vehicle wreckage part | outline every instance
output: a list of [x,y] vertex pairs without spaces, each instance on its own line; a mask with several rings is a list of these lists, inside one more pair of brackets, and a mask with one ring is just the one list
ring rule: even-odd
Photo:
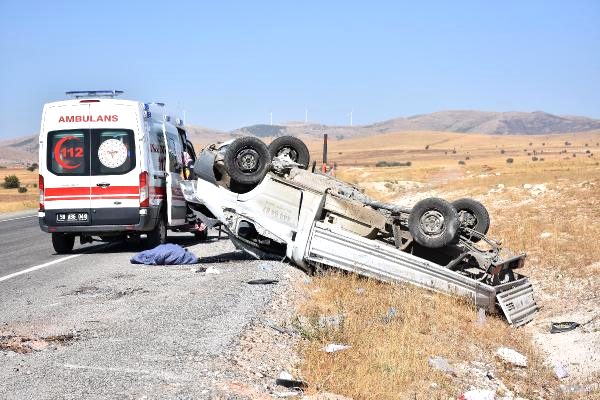
[[499,303],[509,323],[518,326],[530,320],[538,309],[533,297],[530,283],[527,278],[518,276],[511,282],[494,286],[475,280],[437,264],[405,252],[381,242],[370,240],[321,222],[316,222],[307,249],[306,258],[309,262],[333,267],[377,279],[391,282],[398,281],[407,282],[436,291],[470,298],[478,308],[484,308],[489,312],[496,312],[496,303]]
[[310,158],[309,150],[302,140],[292,136],[281,136],[269,144],[268,148],[272,158],[281,157],[289,157],[290,160],[301,165],[303,169],[309,168]]
[[223,160],[225,169],[232,181],[246,185],[251,185],[259,183],[264,177],[269,170],[271,165],[270,161],[271,157],[267,146],[258,138],[248,136],[234,140],[226,149]]
[[421,245],[430,248],[441,248],[456,241],[458,234],[459,222],[455,208],[446,200],[438,198],[427,198],[416,203],[411,212],[408,221],[408,228],[415,241]]
[[[461,228],[465,227],[476,231],[484,235],[488,232],[490,225],[490,219],[489,214],[484,205],[474,199],[466,198],[462,198],[451,203],[456,209]],[[468,237],[472,240],[471,241],[476,242],[480,240],[479,236]]]

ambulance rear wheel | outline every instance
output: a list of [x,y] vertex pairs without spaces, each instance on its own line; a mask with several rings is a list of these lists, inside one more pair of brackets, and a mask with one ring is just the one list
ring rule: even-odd
[[70,253],[73,249],[75,240],[75,236],[71,234],[57,233],[52,233],[52,241],[53,247],[57,254],[61,254]]
[[148,248],[153,248],[159,245],[166,243],[167,239],[167,229],[166,220],[162,214],[154,228],[154,229],[147,234],[146,244]]

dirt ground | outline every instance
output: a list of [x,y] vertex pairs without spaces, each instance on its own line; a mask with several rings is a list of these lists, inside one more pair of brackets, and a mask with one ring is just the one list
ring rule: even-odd
[[[358,296],[350,302],[344,300],[365,283],[341,283],[336,275],[316,280],[312,290],[317,292],[305,304],[301,314],[307,317],[336,312],[347,306],[347,325],[337,332],[321,332],[320,336],[308,338],[304,344],[302,372],[319,382],[320,388],[356,398],[398,398],[398,392],[379,390],[378,382],[388,381],[403,385],[402,398],[447,398],[475,388],[484,388],[486,383],[463,371],[478,362],[487,365],[480,370],[493,370],[502,384],[493,388],[499,398],[600,398],[600,302],[598,296],[600,260],[600,247],[597,239],[600,233],[600,167],[594,151],[599,151],[600,134],[513,137],[477,136],[429,133],[424,135],[400,134],[389,136],[385,150],[377,142],[361,139],[330,143],[330,155],[354,154],[358,158],[348,165],[339,162],[338,177],[359,186],[372,196],[392,203],[410,206],[420,199],[433,196],[454,200],[464,197],[472,197],[482,202],[489,210],[492,221],[490,236],[501,240],[505,247],[515,252],[527,252],[528,258],[522,273],[532,280],[540,311],[532,323],[521,329],[506,328],[506,323],[490,316],[486,323],[494,327],[495,342],[487,343],[481,336],[481,329],[461,322],[460,334],[453,340],[455,327],[447,327],[447,349],[442,349],[418,336],[406,336],[412,345],[390,339],[390,335],[404,335],[402,324],[382,336],[381,329],[371,331],[351,321],[372,319],[374,310],[381,316],[390,306],[406,314],[405,321],[435,330],[444,328],[439,323],[448,313],[466,320],[477,321],[475,310],[464,304],[447,306],[447,299],[438,304],[436,295],[424,295],[421,289],[406,295],[406,289],[377,286],[377,296]],[[528,356],[532,362],[526,370],[510,370],[500,366],[492,353],[501,345],[511,347]],[[447,358],[457,372],[452,379],[439,378],[428,366],[428,358],[441,355]],[[326,341],[337,339],[352,343],[353,348],[337,358],[324,354],[320,349]],[[412,301],[419,303],[433,301],[439,312],[422,313],[420,320],[412,320]],[[550,323],[572,321],[582,325],[571,332],[550,334]],[[374,167],[377,161],[412,161],[411,167]],[[393,352],[404,352],[402,359],[412,361],[400,363]],[[558,378],[555,370],[566,371],[567,377]],[[353,368],[341,368],[341,362],[352,363]],[[433,373],[435,385],[430,388]]]

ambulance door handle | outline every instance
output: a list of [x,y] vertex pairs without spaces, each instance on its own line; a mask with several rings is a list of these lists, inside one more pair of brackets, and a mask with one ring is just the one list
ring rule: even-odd
[[102,188],[106,188],[111,185],[109,184],[111,183],[102,182],[101,183],[97,183],[97,187],[98,186]]

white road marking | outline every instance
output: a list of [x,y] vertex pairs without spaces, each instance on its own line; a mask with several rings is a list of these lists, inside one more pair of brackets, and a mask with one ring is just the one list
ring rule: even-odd
[[1,222],[5,222],[17,220],[28,218],[35,217],[37,217],[37,214],[33,214],[35,215],[30,215],[18,217],[12,218],[1,220],[0,221]]
[[31,272],[48,267],[49,266],[71,259],[75,258],[88,253],[91,250],[102,250],[115,245],[120,242],[113,242],[97,246],[87,249],[80,253],[71,255],[42,264],[35,266],[7,275],[0,277],[0,282]]
[[17,276],[45,268],[63,261],[78,257],[85,253],[79,253],[81,254],[76,254],[68,256],[42,264],[35,266],[7,275],[0,277],[0,282],[10,279]]

